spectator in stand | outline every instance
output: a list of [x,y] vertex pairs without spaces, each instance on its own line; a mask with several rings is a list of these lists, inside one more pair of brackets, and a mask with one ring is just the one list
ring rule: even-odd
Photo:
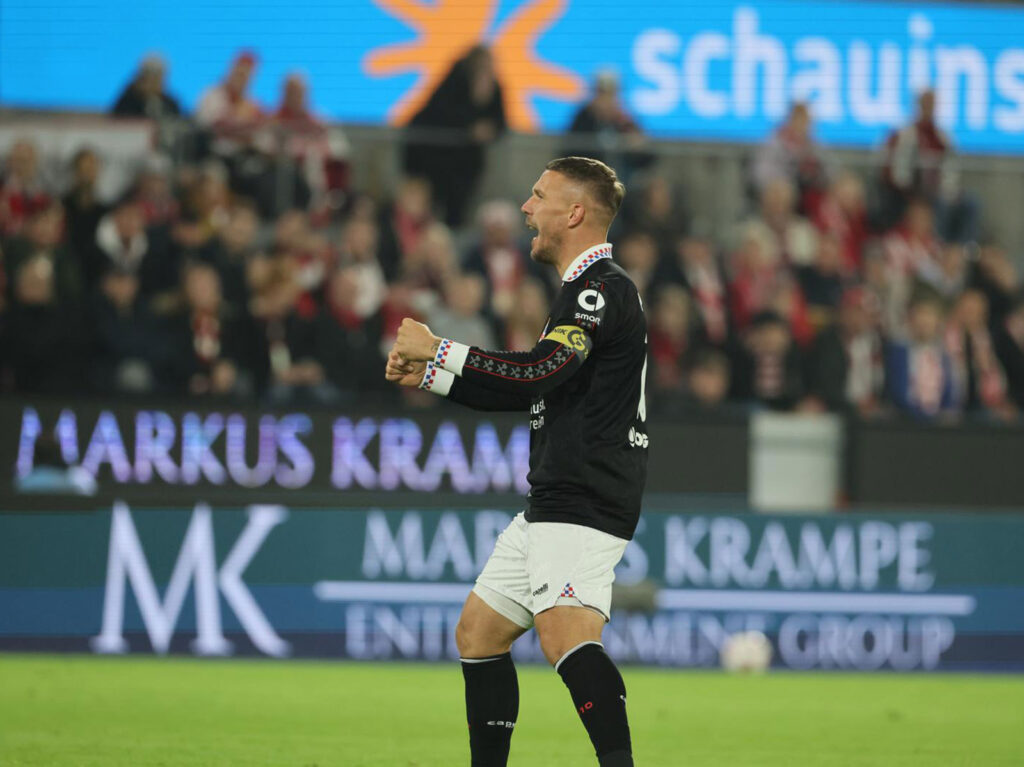
[[657,242],[661,258],[668,258],[674,253],[680,240],[689,232],[689,216],[682,202],[680,191],[662,174],[646,173],[642,183],[634,187],[624,201],[622,215],[622,230],[626,232],[642,231],[652,235]]
[[839,240],[842,272],[844,276],[849,278],[858,275],[862,266],[864,250],[869,234],[867,211],[863,183],[858,176],[848,171],[842,171],[837,175],[814,212],[813,221],[821,235],[834,237]]
[[101,165],[99,155],[91,148],[84,148],[75,153],[71,165],[72,179],[70,189],[63,199],[66,229],[66,239],[79,264],[83,264],[93,259],[97,227],[108,208],[99,197],[97,186]]
[[315,212],[318,221],[327,219],[332,211],[339,211],[348,202],[350,171],[348,160],[350,148],[346,138],[338,129],[330,129],[313,112],[309,102],[309,88],[306,78],[298,73],[290,73],[284,81],[281,101],[268,126],[273,133],[272,142],[276,152],[283,152],[285,158],[292,164],[302,183],[296,190],[309,195],[311,210]]
[[484,279],[488,294],[486,303],[490,313],[503,321],[513,309],[517,290],[527,274],[534,271],[533,263],[517,238],[522,226],[522,217],[515,205],[505,200],[492,200],[480,206],[477,217],[479,232],[478,237],[467,253],[463,266],[467,272],[480,275]]
[[242,51],[234,58],[223,81],[207,89],[201,97],[195,115],[196,122],[211,133],[211,148],[214,153],[230,163],[239,159],[239,155],[251,146],[255,132],[262,124],[261,108],[248,94],[249,86],[257,64],[256,56],[250,51]]
[[985,294],[994,324],[998,325],[1016,303],[1021,289],[1017,270],[1013,262],[1008,258],[1004,248],[992,241],[982,245],[978,251],[976,259],[970,264],[968,282]]
[[659,260],[659,254],[657,242],[649,233],[638,231],[626,235],[620,239],[616,245],[616,259],[621,267],[626,270],[635,285],[642,300],[647,300],[654,281],[655,275]]
[[724,405],[730,391],[731,383],[731,369],[728,357],[722,351],[712,348],[699,348],[694,351],[686,375],[686,393],[684,399],[684,404],[695,410],[713,410]]
[[125,197],[102,218],[97,226],[95,260],[85,265],[88,286],[90,290],[94,289],[102,275],[112,268],[135,274],[139,278],[142,294],[148,299],[161,295],[166,299],[169,293],[176,290],[180,279],[178,261],[166,240],[152,240],[146,226],[142,207],[133,197]]
[[170,159],[164,154],[152,153],[143,159],[134,187],[134,197],[142,207],[147,228],[161,228],[168,232],[173,225],[177,223],[181,212],[181,206],[174,194],[171,181],[172,167]]
[[83,286],[81,270],[75,256],[69,249],[64,237],[64,213],[60,202],[49,202],[46,207],[34,210],[28,217],[19,236],[11,238],[7,243],[6,256],[8,268],[12,274],[18,271],[22,264],[34,259],[44,259],[49,266],[55,301],[74,311],[81,309],[83,297]]
[[700,334],[706,343],[722,348],[729,337],[728,297],[726,280],[714,250],[712,242],[707,238],[695,235],[679,241],[673,252],[673,258],[663,260],[659,266],[658,284],[668,282],[682,285],[691,294],[696,322],[700,327]]
[[1006,374],[1008,391],[1017,408],[1024,409],[1024,295],[1018,297],[1002,317],[993,326],[993,344],[998,358]]
[[386,297],[387,283],[378,256],[380,235],[376,222],[371,216],[353,216],[345,225],[342,233],[340,262],[350,267],[345,272],[344,281],[355,281],[359,289],[350,302],[349,309],[364,319],[378,315]]
[[807,304],[808,318],[815,332],[831,323],[840,302],[844,285],[839,241],[833,237],[826,235],[819,237],[816,257],[811,264],[797,268],[796,273],[803,297]]
[[231,195],[228,185],[228,171],[222,163],[210,160],[184,178],[183,207],[180,218],[173,228],[173,238],[182,249],[193,252],[198,251],[216,238],[229,219]]
[[141,298],[139,290],[139,279],[135,273],[112,267],[100,279],[98,288],[93,297],[91,319],[95,335],[95,343],[92,363],[92,379],[97,392],[148,393],[155,391],[158,386],[157,370],[169,370],[171,361],[161,356],[167,354],[167,345],[155,317]]
[[111,111],[113,116],[128,118],[145,118],[159,120],[180,117],[181,110],[177,100],[168,93],[165,88],[166,74],[166,62],[158,55],[152,54],[143,58],[133,79],[120,94]]
[[493,349],[497,347],[494,328],[483,312],[486,300],[486,282],[479,274],[455,274],[449,278],[444,288],[444,302],[438,301],[425,315],[427,324],[445,337],[465,339],[464,343],[483,349]]
[[416,250],[422,237],[435,221],[431,211],[431,191],[429,183],[425,179],[414,177],[405,177],[399,183],[393,200],[382,207],[379,223],[379,230],[381,234],[380,260],[386,279],[390,284],[399,278],[404,260]]
[[1007,378],[996,351],[989,325],[989,313],[987,301],[984,294],[978,290],[968,289],[957,298],[945,335],[946,347],[951,358],[958,385],[959,400],[967,414],[983,414],[1006,420],[1014,418],[1017,413],[1008,393]]
[[896,341],[889,346],[886,363],[886,380],[890,399],[900,411],[919,419],[932,419],[941,415],[955,415],[958,404],[955,375],[950,357],[943,343],[942,334],[945,312],[941,298],[930,289],[919,289],[910,302],[908,311],[906,340]]
[[175,386],[192,395],[229,395],[244,396],[253,392],[251,339],[252,333],[248,318],[229,307],[223,300],[220,278],[213,265],[192,261],[184,266],[182,278],[182,308],[170,321],[169,347],[172,351],[171,366],[161,375],[161,380],[173,381]]
[[[733,256],[733,276],[729,286],[729,301],[732,321],[737,330],[744,331],[756,315],[765,312],[776,312],[789,323],[791,333],[801,345],[806,345],[813,336],[813,328],[809,319],[806,304],[792,271],[779,261],[778,251],[773,249],[771,240],[766,240],[762,229],[755,225],[747,227],[739,249]],[[738,375],[739,369],[733,371]]]
[[803,397],[802,367],[800,354],[791,334],[789,323],[780,315],[770,310],[756,315],[743,335],[741,344],[734,351],[732,397],[742,401],[753,402],[776,410],[791,410]]
[[655,156],[646,149],[647,141],[639,125],[621,103],[620,96],[619,78],[614,72],[606,70],[598,73],[595,78],[592,97],[577,110],[569,127],[568,146],[562,153],[566,156],[582,156],[599,160],[615,168],[623,182],[628,184],[636,171],[646,167],[653,162]]
[[884,308],[887,335],[899,337],[903,331],[908,302],[915,285],[920,282],[935,286],[940,285],[943,279],[941,265],[941,246],[934,229],[934,220],[931,208],[925,200],[917,199],[908,203],[901,225],[889,232],[883,240],[886,288],[886,304]]
[[458,272],[458,262],[451,232],[443,223],[433,223],[420,239],[417,246],[406,258],[402,266],[403,281],[407,282],[415,289],[440,294],[449,278]]
[[[413,130],[406,142],[404,164],[407,174],[427,178],[432,188],[435,202],[443,209],[445,223],[454,228],[461,226],[465,218],[465,209],[484,168],[486,147],[497,139],[507,128],[501,86],[497,79],[492,54],[485,45],[476,45],[459,58],[423,107],[412,118],[408,127]],[[416,135],[421,130],[430,134]]]
[[828,186],[828,168],[822,150],[813,137],[811,114],[808,105],[802,102],[792,104],[788,116],[767,142],[761,145],[754,158],[753,169],[754,187],[761,197],[770,184],[779,179],[786,179],[795,190],[797,207],[805,216],[814,216]]
[[786,266],[797,266],[809,264],[816,254],[817,232],[807,219],[797,214],[795,207],[795,187],[787,178],[777,178],[769,181],[761,191],[759,214],[743,225],[764,240],[766,248]]
[[276,257],[256,262],[253,272],[252,314],[256,320],[259,352],[258,375],[265,380],[268,399],[275,405],[314,403],[326,404],[337,401],[340,395],[338,390],[328,379],[323,365],[318,358],[322,350],[318,337],[317,308],[313,303],[300,303],[303,292],[295,262],[291,259]]
[[320,314],[316,331],[317,357],[325,372],[326,379],[337,391],[340,398],[339,404],[349,405],[361,402],[360,398],[367,395],[382,396],[384,392],[392,393],[380,372],[386,360],[382,348],[382,334],[383,322],[379,307],[368,315],[361,305],[363,276],[360,263],[347,263],[335,269],[328,278],[323,309]]
[[0,180],[0,238],[10,237],[19,233],[30,215],[49,206],[52,200],[40,174],[38,155],[34,144],[30,140],[22,139],[14,142],[9,151]]
[[257,241],[259,233],[260,222],[254,205],[242,197],[233,201],[228,209],[228,217],[226,223],[219,231],[216,239],[198,251],[200,259],[214,266],[219,274],[224,301],[234,309],[243,309],[248,306],[250,298],[247,277],[251,261],[263,256]]
[[907,205],[914,199],[923,199],[934,208],[938,222],[938,228],[945,240],[962,243],[976,239],[978,218],[977,206],[974,200],[962,192],[953,144],[948,135],[938,127],[936,120],[936,95],[934,90],[929,89],[919,93],[917,101],[917,114],[914,122],[890,134],[885,145],[885,161],[882,178],[883,206],[881,213],[883,227],[901,218]]
[[694,343],[694,331],[691,320],[692,310],[690,295],[679,285],[667,284],[660,288],[654,301],[649,334],[649,351],[653,374],[651,384],[652,391],[655,396],[662,393],[683,393],[685,386],[684,372],[688,361],[689,351]]
[[884,343],[874,319],[873,294],[861,287],[851,287],[844,291],[837,321],[818,335],[808,361],[808,379],[809,399],[806,403],[806,409],[823,408],[832,411],[851,411],[867,417],[878,412],[885,393]]
[[53,261],[45,255],[37,254],[28,257],[12,269],[12,300],[6,316],[5,328],[6,336],[0,344],[16,392],[27,394],[63,394],[80,392],[84,384],[82,371],[87,368],[87,356],[90,342],[77,307],[60,299]]
[[547,320],[549,301],[543,282],[538,277],[527,276],[520,284],[516,292],[514,304],[505,322],[503,348],[516,351],[527,351],[533,348],[541,337]]

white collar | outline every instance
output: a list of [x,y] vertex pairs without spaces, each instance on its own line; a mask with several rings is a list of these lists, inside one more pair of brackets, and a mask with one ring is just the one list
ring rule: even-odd
[[570,282],[576,279],[590,266],[597,261],[603,259],[612,257],[612,247],[611,243],[606,242],[594,246],[586,250],[577,257],[566,269],[562,276],[562,282]]

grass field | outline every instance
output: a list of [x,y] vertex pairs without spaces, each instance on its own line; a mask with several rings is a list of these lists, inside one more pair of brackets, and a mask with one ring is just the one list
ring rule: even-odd
[[[452,666],[0,655],[0,765],[274,765],[368,767],[457,767],[469,764],[460,672]],[[761,677],[736,677],[713,673],[625,669],[637,765],[645,767],[852,765],[1024,765],[1024,678],[990,676],[771,674]],[[571,767],[597,764],[558,675],[544,668],[520,668],[522,705],[509,763],[514,766]]]

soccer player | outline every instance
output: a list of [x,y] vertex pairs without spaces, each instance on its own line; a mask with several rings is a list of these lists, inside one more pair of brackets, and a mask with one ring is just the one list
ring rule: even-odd
[[633,766],[623,678],[601,644],[602,630],[609,617],[614,569],[636,528],[646,473],[648,438],[645,432],[646,324],[639,293],[625,272],[613,260],[606,234],[626,191],[611,168],[596,160],[569,156],[549,162],[522,208],[528,226],[536,230],[530,258],[557,268],[563,282],[541,339],[530,352],[487,351],[433,335],[427,326],[406,317],[388,360],[385,377],[402,385],[416,386],[481,411],[530,411],[531,447],[527,508],[503,531],[464,606],[455,634],[464,676],[473,767],[506,766],[519,703],[517,678],[510,652],[512,642],[534,626],[545,656],[565,682],[602,767]]

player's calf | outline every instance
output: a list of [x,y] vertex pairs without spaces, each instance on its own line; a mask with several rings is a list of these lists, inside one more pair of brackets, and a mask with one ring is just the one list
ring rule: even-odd
[[569,690],[574,704],[593,744],[601,767],[632,767],[631,742],[626,710],[626,692],[622,676],[599,642],[589,641],[568,651],[554,666]]

